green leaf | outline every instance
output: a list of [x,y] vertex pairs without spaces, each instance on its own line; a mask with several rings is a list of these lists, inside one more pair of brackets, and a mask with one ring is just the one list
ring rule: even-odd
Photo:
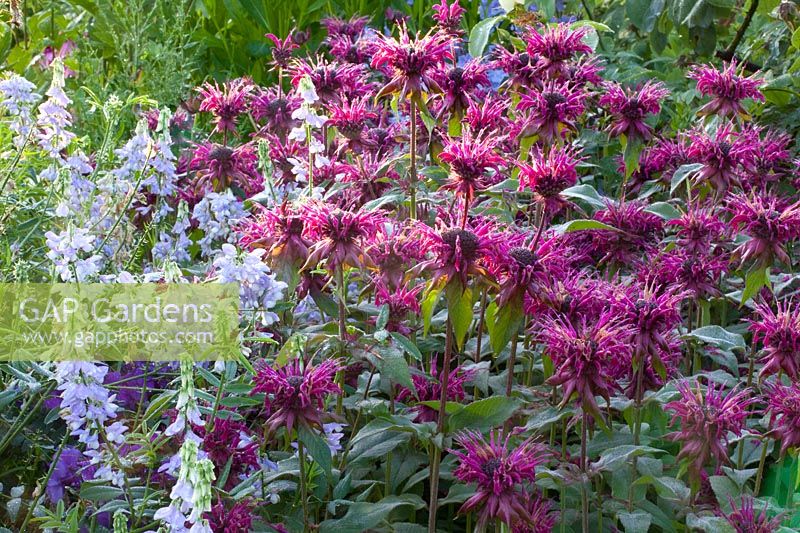
[[382,378],[388,379],[392,382],[400,385],[412,391],[416,394],[416,390],[412,380],[408,364],[402,353],[394,348],[380,350],[379,355],[378,365]]
[[108,485],[91,485],[85,484],[81,487],[80,494],[80,498],[82,499],[94,501],[102,501],[113,500],[124,496],[124,491],[120,488]]
[[421,362],[423,359],[422,354],[417,346],[409,339],[403,335],[399,333],[395,332],[391,332],[390,334],[394,340],[398,343],[403,350],[410,355],[416,360]]
[[426,505],[419,496],[408,494],[400,496],[388,496],[376,503],[362,502],[356,502],[351,504],[346,514],[342,518],[333,520],[325,520],[319,526],[319,533],[360,533],[374,528],[387,519],[390,513],[398,507],[409,506],[415,509],[420,509]]
[[623,136],[624,151],[623,156],[625,167],[626,178],[629,178],[639,167],[640,162],[639,161],[641,153],[644,147],[642,140],[637,137],[629,139]]
[[520,405],[520,399],[503,396],[493,396],[468,404],[461,410],[453,414],[448,420],[453,431],[467,428],[479,431],[489,430],[502,424],[511,417]]
[[378,330],[385,329],[388,322],[389,316],[389,304],[385,304],[381,306],[378,316],[376,320],[376,329]]
[[618,231],[617,228],[595,220],[587,219],[577,219],[566,223],[552,227],[559,233],[568,233],[576,231],[589,230],[607,230]]
[[686,526],[692,531],[698,530],[708,533],[736,533],[735,528],[724,518],[716,516],[698,516],[690,512],[686,519]]
[[648,533],[652,521],[652,517],[649,513],[639,510],[632,512],[622,512],[618,513],[618,517],[623,526],[626,533]]
[[711,344],[725,350],[742,349],[746,349],[746,344],[742,335],[731,332],[717,325],[711,325],[698,328],[684,335],[684,338],[693,338],[705,343]]
[[704,165],[701,163],[695,163],[691,164],[681,165],[674,173],[670,183],[670,194],[673,194],[680,187],[683,182],[689,175],[702,169]]
[[427,336],[430,327],[432,315],[441,294],[441,288],[433,288],[427,292],[427,293],[421,304],[421,314],[423,318],[423,334]]
[[313,459],[323,470],[329,483],[333,481],[332,474],[332,467],[331,452],[325,440],[318,434],[312,431],[305,426],[301,425],[298,428],[298,435],[299,439],[303,444],[305,448]]
[[275,365],[281,367],[285,365],[303,352],[306,341],[305,335],[298,333],[293,333],[280,349],[275,359]]
[[597,462],[593,463],[593,468],[600,470],[612,471],[618,468],[627,462],[633,457],[649,454],[666,453],[662,450],[646,446],[626,445],[621,445],[606,450],[602,452]]
[[451,322],[458,350],[463,348],[464,342],[473,318],[473,308],[472,289],[468,287],[464,287],[459,280],[451,280],[445,288],[448,307],[448,317]]
[[587,184],[580,184],[568,188],[562,191],[560,195],[570,198],[575,198],[583,200],[593,206],[601,209],[607,207],[608,200],[600,195],[595,188]]
[[792,46],[797,49],[800,49],[800,27],[799,27],[793,32],[792,36],[791,41]]
[[743,305],[749,300],[758,294],[763,287],[770,287],[769,272],[769,267],[761,267],[759,268],[755,268],[748,273],[745,280],[745,287],[741,299],[741,305]]
[[407,432],[401,432],[390,429],[391,423],[385,420],[373,420],[361,429],[352,440],[349,456],[348,455],[350,464],[354,464],[360,461],[381,457],[405,443],[411,438],[411,434]]
[[494,310],[490,321],[492,325],[489,329],[490,341],[494,355],[499,355],[508,343],[518,334],[519,330],[523,327],[525,319],[524,311],[521,298],[515,298],[503,306]]
[[682,216],[681,212],[672,205],[666,202],[656,202],[646,208],[645,211],[655,214],[668,221],[676,219]]
[[640,30],[644,32],[652,32],[658,19],[663,11],[665,6],[665,0],[626,0],[626,14],[633,24]]
[[475,58],[481,57],[488,42],[489,37],[492,31],[497,24],[507,16],[503,15],[497,16],[485,19],[477,23],[470,32],[469,39],[469,45],[468,49],[471,56]]

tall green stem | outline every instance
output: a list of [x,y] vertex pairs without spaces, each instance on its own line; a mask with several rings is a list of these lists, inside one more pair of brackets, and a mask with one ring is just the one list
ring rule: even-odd
[[[347,291],[345,286],[343,265],[339,264],[336,268],[336,279],[338,294],[338,332],[340,344],[340,357],[346,357],[346,319],[347,315],[346,298]],[[339,370],[336,375],[336,382],[343,391],[344,389],[344,370]],[[343,394],[337,395],[337,415],[341,415],[343,411]]]
[[409,155],[410,159],[409,172],[410,210],[410,216],[413,220],[418,218],[417,211],[416,195],[417,177],[417,133],[416,102],[413,96],[410,100],[410,128]]
[[[441,368],[441,393],[437,424],[437,435],[444,437],[447,399],[447,392],[450,369],[450,363],[452,355],[452,343],[453,331],[452,322],[448,316],[446,328],[446,335],[444,359]],[[439,479],[441,456],[441,449],[434,443],[432,443],[432,457],[430,469],[430,488],[428,532],[435,533],[436,529],[436,519],[438,504],[438,497]]]
[[304,528],[304,532],[310,531],[309,525],[308,498],[306,480],[306,467],[304,446],[301,439],[298,436],[298,447],[300,487],[301,491],[301,501],[303,513]]
[[582,533],[589,533],[589,514],[588,479],[587,456],[588,426],[588,415],[585,411],[582,415],[581,443],[580,467],[582,472],[581,481],[582,527]]

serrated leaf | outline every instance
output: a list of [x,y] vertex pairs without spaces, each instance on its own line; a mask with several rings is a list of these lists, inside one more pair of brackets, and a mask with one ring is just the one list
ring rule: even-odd
[[403,350],[410,355],[416,360],[421,362],[423,359],[422,354],[417,346],[409,339],[403,335],[397,332],[391,332],[390,334],[394,341],[398,343]]
[[595,207],[602,209],[606,207],[608,200],[600,195],[595,188],[587,184],[580,184],[568,188],[562,191],[560,195],[570,198],[575,198],[583,200]]
[[644,511],[635,511],[633,512],[622,512],[618,513],[618,517],[623,526],[626,533],[648,533],[652,520],[652,516],[648,513]]
[[741,349],[746,349],[746,344],[742,335],[731,332],[717,325],[709,325],[694,330],[684,335],[684,338],[692,338],[718,347],[724,350]]

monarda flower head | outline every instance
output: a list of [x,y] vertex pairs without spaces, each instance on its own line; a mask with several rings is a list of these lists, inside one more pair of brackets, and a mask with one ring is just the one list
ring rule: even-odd
[[747,113],[741,105],[742,101],[748,98],[764,102],[765,98],[758,88],[762,85],[763,80],[755,76],[746,77],[738,73],[738,66],[735,60],[723,63],[723,69],[719,70],[710,65],[702,65],[696,66],[691,69],[688,77],[697,81],[697,90],[703,95],[713,97],[711,101],[703,106],[697,113],[702,116],[715,115],[725,117],[732,117],[736,115],[747,117]]
[[499,181],[499,171],[506,161],[496,150],[499,139],[495,137],[475,137],[468,129],[460,138],[446,138],[439,158],[450,166],[449,180],[440,188],[444,190],[451,190],[468,204],[472,202],[476,193],[484,190]]
[[340,35],[352,38],[356,38],[360,36],[369,22],[369,17],[353,15],[349,20],[333,17],[326,17],[321,20],[321,25],[326,28],[329,36],[338,36]]
[[535,90],[522,94],[517,109],[528,112],[519,124],[524,135],[537,134],[542,142],[547,143],[556,139],[566,137],[567,132],[576,130],[575,122],[584,113],[586,95],[584,91],[569,84],[553,80],[545,83],[541,90]]
[[209,527],[213,533],[235,533],[253,530],[252,529],[253,516],[252,505],[249,501],[240,501],[233,504],[230,508],[226,508],[222,501],[218,501],[204,516],[208,521]]
[[580,27],[573,29],[567,24],[543,25],[541,33],[537,31],[530,31],[524,35],[527,54],[534,59],[537,68],[551,78],[555,78],[565,74],[570,61],[580,54],[591,54],[594,50],[583,41],[590,30],[586,27]]
[[488,88],[491,84],[487,75],[488,65],[484,62],[473,59],[461,66],[450,66],[440,65],[433,71],[433,76],[442,91],[441,100],[441,114],[448,110],[453,117],[460,117],[463,112],[476,97],[480,87]]
[[573,395],[584,411],[589,414],[596,420],[603,421],[600,408],[594,397],[599,396],[610,402],[611,393],[619,389],[617,378],[622,369],[630,365],[631,353],[630,339],[631,329],[624,319],[607,309],[595,320],[584,315],[573,321],[562,316],[544,319],[539,327],[538,336],[547,348],[547,352],[552,358],[556,368],[552,377],[548,379],[547,383],[554,386],[563,385],[561,408],[573,401]]
[[730,499],[731,512],[722,515],[733,528],[736,533],[774,533],[781,529],[783,515],[779,515],[770,519],[767,513],[767,504],[765,504],[763,509],[758,513],[755,509],[755,502],[752,496],[744,495],[738,504]]
[[515,89],[521,87],[529,88],[536,87],[540,82],[541,76],[534,63],[532,63],[531,56],[525,51],[519,52],[515,50],[509,50],[501,46],[496,46],[492,51],[491,55],[493,59],[492,63],[493,67],[502,70],[508,77],[505,83]]
[[638,263],[646,253],[650,252],[660,239],[662,235],[664,222],[660,217],[645,210],[648,206],[645,202],[636,200],[618,204],[609,202],[606,208],[595,213],[594,219],[617,229],[615,230],[595,230],[591,232],[593,254],[599,258],[598,263],[612,262],[621,265],[630,265]]
[[492,255],[499,256],[499,250],[502,243],[501,235],[496,233],[494,224],[488,220],[482,220],[472,223],[468,222],[462,227],[452,224],[441,218],[437,218],[437,229],[432,228],[422,223],[417,224],[420,234],[420,247],[429,251],[433,257],[416,265],[415,271],[432,270],[435,281],[444,280],[448,281],[457,280],[465,287],[470,277],[487,275],[485,260]]
[[673,412],[670,425],[680,424],[680,429],[666,437],[681,443],[681,450],[677,458],[686,461],[688,470],[694,482],[699,482],[703,468],[711,462],[719,472],[721,465],[729,462],[727,451],[728,434],[741,435],[748,413],[747,409],[754,401],[747,390],[738,391],[734,389],[726,393],[723,385],[711,383],[703,390],[698,382],[691,383],[686,379],[677,384],[681,399],[667,403],[664,408]]
[[341,266],[362,267],[371,263],[364,253],[367,247],[368,241],[377,231],[384,218],[378,212],[364,210],[346,211],[322,202],[314,201],[306,204],[302,207],[301,215],[304,223],[304,237],[314,243],[310,250],[304,269],[315,266],[324,260],[326,269],[332,272]]
[[690,162],[703,164],[702,168],[698,171],[696,181],[702,184],[707,183],[716,194],[720,196],[727,192],[731,185],[738,184],[740,171],[750,171],[754,168],[755,160],[755,146],[744,136],[735,132],[733,124],[727,123],[716,130],[713,137],[702,131],[693,131],[688,134],[688,142],[687,155]]
[[432,75],[434,68],[444,61],[452,58],[451,43],[440,33],[430,32],[423,37],[418,36],[412,41],[405,25],[400,24],[398,39],[380,34],[377,41],[371,64],[373,68],[384,69],[391,78],[377,94],[376,99],[390,94],[399,93],[402,101],[408,96],[417,97],[423,92],[442,92]]
[[346,100],[337,104],[333,104],[328,107],[329,117],[327,124],[337,128],[338,132],[342,134],[348,141],[360,140],[363,132],[369,122],[377,120],[378,116],[375,112],[371,110],[365,98],[360,100],[348,101]]
[[274,68],[286,69],[289,65],[292,55],[293,50],[297,49],[298,45],[293,41],[293,33],[291,30],[286,38],[282,39],[271,33],[265,34],[265,38],[269,39],[273,44],[271,52],[272,60],[272,64]]
[[733,195],[728,198],[727,208],[733,216],[730,221],[730,225],[738,228],[751,238],[738,246],[733,253],[743,263],[751,259],[755,260],[759,266],[770,266],[777,260],[790,266],[791,260],[785,249],[786,244],[800,236],[800,201],[788,207],[781,198],[769,195],[753,195],[749,196],[743,195]]
[[195,426],[194,431],[202,440],[202,450],[206,452],[214,465],[216,472],[219,477],[226,468],[229,473],[225,488],[229,490],[241,482],[240,475],[246,474],[249,468],[258,468],[258,443],[254,441],[247,427],[242,423],[229,419],[217,417],[214,421],[210,431],[204,426]]
[[334,376],[339,369],[339,362],[329,359],[315,366],[296,359],[281,367],[274,368],[265,362],[257,369],[252,393],[265,393],[265,408],[270,414],[266,424],[270,433],[284,426],[290,434],[296,426],[321,428],[324,403],[329,394],[341,394],[341,390],[334,380]]
[[490,133],[498,133],[504,135],[508,130],[508,119],[504,116],[509,106],[509,100],[495,95],[490,94],[480,101],[470,101],[467,108],[464,120],[472,131],[482,131]]
[[[430,374],[418,373],[412,374],[411,378],[416,392],[416,396],[411,390],[404,388],[397,394],[397,400],[403,402],[415,399],[421,402],[439,401],[442,396],[442,382],[446,369],[438,370],[437,361],[435,357],[431,362]],[[466,397],[464,385],[475,376],[475,371],[465,370],[459,366],[449,371],[446,394],[448,402],[463,402]],[[418,403],[409,409],[415,416],[414,421],[419,422],[431,422],[438,420],[438,409],[430,407],[422,403]]]
[[661,82],[649,81],[635,89],[624,88],[618,84],[612,83],[606,85],[606,91],[599,100],[599,104],[605,108],[613,119],[608,129],[611,136],[625,136],[630,139],[636,138],[646,140],[652,136],[652,127],[644,121],[648,115],[657,115],[661,110],[660,101],[670,93]]
[[775,384],[768,387],[768,410],[770,414],[769,425],[770,430],[767,436],[781,441],[781,456],[791,449],[798,449],[800,445],[800,386],[794,381],[790,386]]
[[478,514],[477,528],[482,529],[493,520],[498,519],[508,525],[533,524],[533,519],[526,504],[527,498],[522,485],[535,482],[535,468],[548,461],[550,454],[544,446],[529,439],[512,448],[510,442],[511,434],[502,437],[500,432],[491,432],[488,440],[477,432],[467,431],[456,436],[454,440],[460,450],[449,450],[458,460],[458,466],[453,472],[454,477],[464,483],[473,483],[477,485],[475,493],[460,507],[459,514],[465,514],[474,511]]
[[792,302],[783,301],[776,304],[777,312],[773,311],[770,305],[763,303],[756,303],[756,317],[750,320],[750,330],[753,334],[753,343],[762,342],[761,361],[764,365],[759,374],[760,379],[764,378],[782,371],[794,382],[800,381],[800,306]]
[[278,136],[285,137],[291,129],[298,125],[297,121],[291,115],[301,107],[302,99],[293,93],[281,94],[276,88],[259,89],[252,98],[250,108],[253,118],[260,124],[264,124],[264,128],[261,133],[265,135],[270,133]]
[[452,4],[448,4],[448,0],[441,0],[441,4],[434,4],[432,7],[434,14],[432,17],[441,31],[451,37],[457,37],[462,36],[464,32],[461,28],[462,17],[466,10],[459,5],[459,0],[454,0]]
[[530,189],[534,194],[535,200],[543,205],[546,214],[551,216],[558,212],[567,202],[559,195],[562,191],[576,184],[578,177],[576,168],[582,159],[574,148],[552,146],[545,156],[537,146],[532,153],[530,163],[523,162],[519,163],[519,190]]
[[[375,296],[375,305],[380,306],[387,305],[389,312],[388,322],[384,328],[388,331],[398,332],[407,336],[412,330],[408,326],[408,319],[410,314],[419,315],[420,311],[420,305],[418,297],[425,285],[418,285],[414,287],[409,287],[407,283],[392,289],[391,289],[379,281],[376,283]],[[429,398],[434,401],[437,398]]]
[[295,60],[290,69],[292,76],[292,86],[299,88],[303,79],[308,77],[313,85],[320,101],[325,104],[340,102],[344,99],[360,99],[370,93],[371,87],[367,82],[365,76],[365,66],[346,63],[332,62],[318,56],[315,60]]
[[528,496],[527,500],[526,507],[531,519],[529,524],[522,523],[516,524],[512,527],[512,533],[551,533],[553,530],[559,518],[559,514],[554,508],[553,502],[536,493]]
[[666,290],[684,291],[696,299],[716,297],[720,296],[719,283],[722,275],[728,271],[729,257],[727,253],[703,252],[692,252],[686,249],[676,248],[660,256],[654,261],[645,265],[642,274]]
[[244,144],[235,148],[213,143],[207,142],[196,146],[190,166],[196,173],[195,187],[198,192],[207,191],[222,192],[232,185],[239,187],[249,196],[263,190],[263,183],[259,183],[258,173],[256,168],[257,156],[251,144]]
[[396,288],[403,284],[411,266],[423,260],[425,256],[425,250],[421,247],[412,227],[405,225],[399,226],[385,223],[370,244],[367,253],[373,263],[377,267],[379,278],[378,283],[391,288]]
[[283,203],[271,209],[267,209],[259,204],[255,215],[244,219],[238,229],[239,236],[239,245],[250,250],[264,248],[268,252],[265,258],[271,263],[299,266],[306,261],[310,244],[303,236],[304,225],[302,216],[299,211],[288,203]]
[[676,226],[676,242],[683,249],[692,254],[708,254],[714,245],[718,244],[725,238],[726,230],[726,225],[713,210],[693,207],[678,218],[667,222],[667,226]]
[[246,111],[254,88],[252,81],[246,78],[239,78],[224,83],[222,87],[216,83],[207,82],[197,90],[201,98],[199,111],[209,112],[213,115],[214,131],[225,134],[229,132],[235,133],[239,116]]

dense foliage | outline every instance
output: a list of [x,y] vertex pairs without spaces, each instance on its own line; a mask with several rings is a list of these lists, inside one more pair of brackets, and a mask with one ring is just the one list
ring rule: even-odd
[[795,494],[800,482],[800,304],[796,298],[800,209],[798,158],[800,11],[793,0],[721,0],[469,2],[207,0],[55,1],[9,2],[0,51],[6,69],[0,81],[0,282],[239,283],[241,300],[241,351],[234,360],[211,363],[0,362],[0,531],[255,531],[754,532],[795,531],[800,525]]

